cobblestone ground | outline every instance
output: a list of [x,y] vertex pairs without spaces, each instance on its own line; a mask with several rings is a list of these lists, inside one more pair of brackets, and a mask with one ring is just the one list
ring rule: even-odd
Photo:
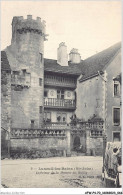
[[59,157],[43,159],[27,160],[2,160],[1,167],[1,183],[4,187],[13,188],[104,188],[103,183],[101,179],[102,161],[102,157],[101,157],[76,156],[78,157],[71,157],[63,158],[65,157],[57,158]]

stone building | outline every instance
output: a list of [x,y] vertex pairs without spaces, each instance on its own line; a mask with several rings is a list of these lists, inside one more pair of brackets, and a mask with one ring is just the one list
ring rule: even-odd
[[[44,42],[46,39],[45,21],[42,21],[38,16],[35,21],[30,14],[25,20],[23,17],[14,17],[12,23],[12,36],[11,45],[1,52],[2,60],[2,78],[6,75],[6,83],[2,82],[2,89],[6,88],[8,91],[2,90],[2,128],[6,129],[9,133],[10,139],[10,152],[11,156],[17,154],[29,156],[43,157],[50,156],[60,156],[65,155],[70,156],[72,151],[75,150],[88,155],[101,155],[103,147],[103,135],[106,134],[108,141],[120,140],[121,128],[120,110],[121,102],[121,60],[120,51],[121,45],[119,43],[85,60],[82,60],[78,50],[74,48],[69,52],[69,60],[68,62],[67,46],[63,42],[59,44],[57,52],[57,60],[44,58]],[[9,67],[9,70],[3,70]]]

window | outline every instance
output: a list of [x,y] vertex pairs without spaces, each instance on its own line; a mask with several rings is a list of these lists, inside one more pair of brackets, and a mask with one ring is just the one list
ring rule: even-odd
[[42,64],[43,58],[43,54],[41,52],[40,55],[41,59],[40,57],[41,61]]
[[64,99],[64,90],[61,90],[61,99]]
[[64,90],[57,90],[57,99],[64,99]]
[[31,120],[31,127],[33,130],[34,126],[34,120]]
[[67,117],[66,113],[57,113],[57,122],[64,122],[62,123],[66,122]]
[[26,69],[23,69],[24,70],[22,70],[24,77],[26,73]]
[[49,112],[45,112],[44,115],[44,121],[47,122],[51,122],[51,113]]
[[60,90],[57,90],[57,99],[60,99]]
[[66,122],[66,113],[62,113],[62,121],[65,122]]
[[113,132],[113,141],[120,141],[120,132]]
[[119,126],[120,124],[120,108],[113,108],[113,122],[115,126]]
[[39,86],[42,86],[42,78],[39,78]]
[[114,96],[120,96],[120,82],[118,81],[114,81]]
[[42,112],[43,107],[41,106],[39,106],[39,113],[43,113]]
[[48,96],[48,92],[46,91],[44,91],[44,97],[47,97]]

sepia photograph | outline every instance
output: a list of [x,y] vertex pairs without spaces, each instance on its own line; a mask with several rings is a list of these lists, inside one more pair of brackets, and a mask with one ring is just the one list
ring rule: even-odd
[[56,194],[51,190],[56,189],[57,194],[63,193],[64,188],[67,195],[69,188],[69,194],[105,194],[107,193],[122,194],[122,136],[121,132],[122,126],[122,81],[121,52],[122,40],[121,36],[122,2],[117,0],[113,1],[87,1],[47,1],[6,1],[2,0],[1,5],[1,112],[1,194],[11,193],[24,194]]

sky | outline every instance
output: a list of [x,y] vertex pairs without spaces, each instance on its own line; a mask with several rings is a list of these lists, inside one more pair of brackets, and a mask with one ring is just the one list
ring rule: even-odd
[[2,1],[1,4],[1,50],[5,49],[11,42],[11,28],[12,18],[15,16],[24,16],[25,19],[27,15],[32,15],[35,20],[36,16],[41,17],[41,19],[46,21],[46,33],[49,34],[48,41],[44,41],[44,58],[57,59],[57,48],[61,42],[65,42],[67,47],[68,55],[72,48],[77,48],[80,54],[82,59],[86,59],[86,58],[95,54],[107,48],[120,41],[121,41],[121,17],[122,19],[121,10],[121,1],[75,1],[48,1]]

